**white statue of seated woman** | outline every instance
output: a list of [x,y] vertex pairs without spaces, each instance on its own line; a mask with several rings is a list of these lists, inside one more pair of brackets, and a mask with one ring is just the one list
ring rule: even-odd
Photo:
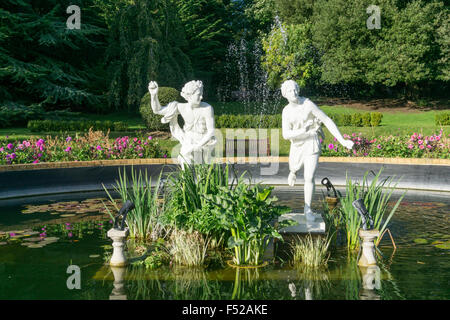
[[[158,84],[152,80],[149,84],[148,88],[151,98],[151,107],[154,113],[164,116],[161,120],[162,123],[169,123],[170,130],[173,137],[179,141],[181,145],[180,153],[178,157],[178,161],[183,167],[185,163],[191,164],[198,163],[209,163],[211,159],[211,153],[217,141],[214,135],[215,130],[214,117],[214,112],[212,106],[205,102],[202,102],[203,88],[202,82],[193,80],[185,84],[181,92],[181,96],[187,100],[187,103],[181,103],[174,101],[163,107],[160,104],[158,97]],[[185,123],[183,128],[180,127],[178,121],[178,114],[181,114]]]
[[325,125],[331,134],[346,148],[352,149],[354,143],[350,140],[345,140],[342,136],[334,122],[310,100],[307,98],[299,96],[299,86],[294,80],[287,80],[282,84],[281,89],[282,95],[289,101],[288,105],[284,107],[282,114],[282,132],[283,138],[291,141],[289,160],[289,169],[288,184],[294,187],[296,179],[296,173],[304,165],[304,187],[305,205],[304,210],[307,220],[314,220],[315,216],[311,209],[311,203],[315,188],[315,174],[321,151],[321,143],[319,139],[320,134],[324,140],[324,135],[321,126],[321,122]]

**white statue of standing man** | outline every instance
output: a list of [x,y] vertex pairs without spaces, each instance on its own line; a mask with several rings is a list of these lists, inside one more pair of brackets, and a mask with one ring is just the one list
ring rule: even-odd
[[[158,97],[158,84],[152,80],[149,84],[148,88],[151,98],[151,108],[155,114],[163,115],[161,123],[169,123],[170,130],[173,137],[179,141],[181,145],[180,153],[177,159],[183,168],[185,163],[191,164],[198,163],[209,163],[212,151],[217,141],[214,135],[215,130],[214,119],[214,112],[212,106],[207,103],[201,101],[203,93],[203,86],[202,82],[193,80],[185,84],[181,92],[181,96],[187,100],[187,103],[181,103],[174,101],[163,107],[160,105]],[[183,128],[180,127],[178,121],[178,114],[181,114],[185,123]]]
[[297,171],[304,165],[304,191],[305,203],[304,212],[308,221],[315,220],[315,215],[311,209],[311,203],[315,188],[315,174],[321,150],[321,143],[319,139],[319,134],[324,140],[324,135],[320,125],[323,123],[340,144],[349,149],[353,147],[353,141],[344,139],[334,122],[310,100],[307,98],[299,96],[299,86],[294,80],[287,80],[282,84],[281,89],[282,94],[290,103],[284,107],[282,114],[282,132],[283,138],[291,141],[289,160],[289,170],[288,183],[291,187],[295,185]]

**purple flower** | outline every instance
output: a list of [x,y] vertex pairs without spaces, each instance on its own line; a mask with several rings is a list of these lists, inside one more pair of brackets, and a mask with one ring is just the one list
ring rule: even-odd
[[334,149],[334,146],[331,142],[328,146],[328,147],[330,150]]
[[63,151],[67,152],[70,152],[72,148],[70,146],[68,147]]
[[66,139],[66,142],[70,142],[72,139],[69,135]]
[[7,146],[7,148],[11,150],[13,148],[13,144],[9,143]]
[[9,233],[10,238],[11,237],[13,237],[17,234],[13,233]]
[[37,155],[39,158],[43,156],[41,155],[43,154],[39,153]]
[[101,149],[103,148],[99,145],[95,148],[99,151],[103,150]]
[[16,154],[14,153],[13,152],[10,156],[11,159],[15,159],[16,158]]
[[148,140],[152,140],[153,139],[151,135],[150,137],[149,135]]
[[67,234],[69,238],[73,236],[72,232],[70,232]]

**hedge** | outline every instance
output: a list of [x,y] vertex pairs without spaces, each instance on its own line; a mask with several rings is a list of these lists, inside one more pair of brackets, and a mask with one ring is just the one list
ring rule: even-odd
[[46,132],[77,131],[87,131],[91,128],[98,131],[128,131],[128,125],[123,122],[101,121],[68,121],[46,120],[32,120],[28,122],[28,128],[33,132]]
[[[282,123],[281,114],[277,115],[223,115],[215,116],[215,126],[218,128],[282,128]],[[379,126],[382,118],[382,113],[378,112],[372,112],[368,113],[338,114],[329,114],[329,117],[335,122],[337,126],[349,126],[360,127]]]
[[450,125],[450,112],[441,112],[443,113],[439,113],[435,114],[435,124],[438,126],[443,126]]

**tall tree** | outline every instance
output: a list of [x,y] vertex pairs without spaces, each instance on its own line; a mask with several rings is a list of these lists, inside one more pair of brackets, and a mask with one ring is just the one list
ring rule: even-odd
[[232,21],[234,19],[232,10],[233,4],[226,0],[176,0],[178,13],[185,31],[187,41],[186,52],[192,62],[195,77],[205,82],[205,88],[209,94],[213,94],[216,86],[222,76],[227,48],[233,37]]
[[92,82],[100,83],[99,79],[88,71],[97,66],[103,51],[105,30],[93,16],[86,10],[80,29],[68,29],[65,22],[69,16],[66,12],[66,8],[71,4],[78,4],[82,9],[89,5],[91,1],[59,1],[55,0],[39,1],[5,0],[0,3],[0,102],[3,107],[19,109],[32,106],[45,109],[95,107],[99,101],[98,92],[92,87]]
[[[112,15],[106,11],[104,15],[110,25],[110,36],[107,60],[110,65],[110,77],[111,81],[108,96],[111,108],[120,109],[137,110],[141,99],[147,90],[149,80],[157,80],[161,85],[175,87],[180,89],[183,83],[191,78],[192,70],[190,61],[183,49],[186,45],[185,35],[177,15],[176,6],[172,0],[146,0],[124,1],[111,0],[112,5],[117,6],[117,13]],[[108,10],[109,6],[105,4],[104,9]]]

